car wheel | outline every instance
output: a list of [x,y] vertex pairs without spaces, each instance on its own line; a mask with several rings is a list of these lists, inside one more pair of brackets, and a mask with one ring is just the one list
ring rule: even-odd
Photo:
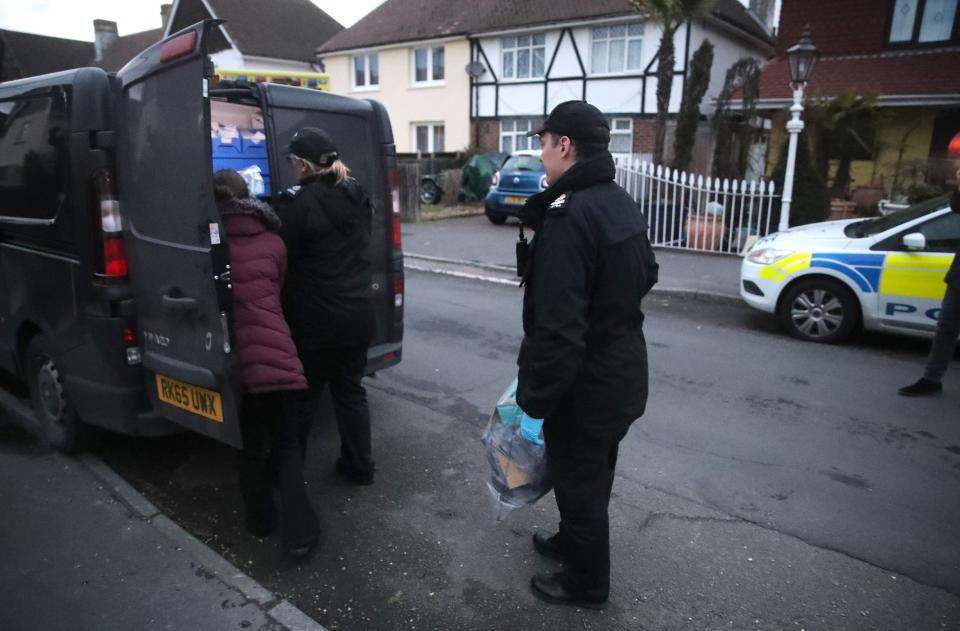
[[63,384],[63,376],[54,360],[48,340],[42,334],[34,337],[30,342],[27,349],[27,379],[32,402],[41,436],[52,448],[64,453],[74,453],[81,448],[89,429],[82,423],[67,396]]
[[440,194],[440,190],[434,181],[426,180],[421,183],[420,195],[420,199],[422,203],[430,205],[430,204],[434,204],[439,200]]
[[801,281],[789,288],[781,304],[780,315],[783,325],[791,335],[803,340],[828,344],[841,342],[849,337],[860,318],[860,308],[857,298],[848,288],[838,281],[823,278]]
[[505,223],[508,217],[504,214],[494,213],[488,213],[487,217],[490,222],[497,225],[501,225]]

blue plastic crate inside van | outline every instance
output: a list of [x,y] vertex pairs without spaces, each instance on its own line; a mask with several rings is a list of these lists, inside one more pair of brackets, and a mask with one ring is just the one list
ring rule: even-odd
[[254,165],[259,166],[264,182],[264,192],[260,197],[270,197],[272,193],[270,172],[267,154],[266,140],[261,130],[239,130],[239,134],[231,138],[223,137],[213,134],[211,139],[212,143],[213,171],[228,169],[239,171]]

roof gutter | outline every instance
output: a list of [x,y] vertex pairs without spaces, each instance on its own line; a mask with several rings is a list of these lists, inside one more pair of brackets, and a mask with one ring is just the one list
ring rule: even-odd
[[[916,94],[914,95],[882,95],[877,98],[877,106],[882,107],[917,107],[950,106],[960,105],[960,94]],[[784,97],[780,98],[763,98],[756,101],[756,110],[778,110],[786,108],[792,104],[792,98]],[[732,109],[743,107],[743,100],[731,100],[730,105]],[[833,98],[831,97],[815,97],[819,98]]]
[[420,39],[413,39],[381,44],[375,44],[349,48],[330,50],[325,50],[320,47],[316,47],[316,55],[320,57],[325,57],[345,55],[364,52],[385,50],[401,48],[405,48],[415,44],[424,46],[461,40],[467,37],[467,33],[458,33],[458,34],[446,36],[438,38]]

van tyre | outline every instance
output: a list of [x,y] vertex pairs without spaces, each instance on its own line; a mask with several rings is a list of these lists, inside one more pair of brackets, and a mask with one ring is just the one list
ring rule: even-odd
[[63,383],[63,376],[54,360],[49,341],[42,335],[38,335],[31,339],[27,349],[27,380],[41,438],[53,448],[64,453],[74,453],[80,450],[84,443],[89,429],[82,423],[67,396]]
[[496,225],[501,225],[505,223],[508,217],[504,214],[494,213],[488,213],[487,217],[490,222]]
[[782,324],[791,335],[802,340],[828,344],[838,343],[847,340],[860,320],[860,305],[852,291],[839,281],[825,278],[815,278],[798,282],[789,288],[784,296],[779,313]]

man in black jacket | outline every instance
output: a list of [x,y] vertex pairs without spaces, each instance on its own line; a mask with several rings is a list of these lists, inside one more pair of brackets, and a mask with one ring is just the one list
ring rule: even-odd
[[[899,390],[899,394],[905,396],[924,396],[942,393],[942,378],[955,351],[960,330],[960,249],[959,247],[945,279],[947,286],[941,305],[937,323],[937,330],[931,348],[923,377],[916,382]],[[960,213],[960,168],[956,174],[958,185],[951,198],[951,210],[955,213]]]
[[518,405],[531,417],[544,419],[543,431],[549,470],[561,519],[557,534],[536,532],[533,545],[540,554],[564,561],[562,572],[533,576],[531,583],[534,594],[545,601],[599,608],[609,595],[609,537],[608,508],[619,444],[633,421],[645,411],[648,375],[641,300],[657,280],[658,267],[647,236],[647,224],[635,201],[614,182],[615,166],[608,149],[610,135],[607,121],[597,108],[579,100],[558,104],[538,131],[549,188],[529,199],[522,212],[522,222],[536,231],[524,272],[523,339],[519,355]]
[[[329,384],[341,442],[341,454],[335,470],[348,480],[360,484],[372,484],[375,466],[371,456],[370,420],[365,388],[362,384],[369,345],[374,331],[374,313],[370,293],[372,271],[368,251],[371,235],[372,209],[369,197],[339,158],[334,142],[322,129],[308,127],[296,132],[290,144],[290,158],[301,184],[285,192],[278,210],[282,222],[281,235],[288,249],[288,267],[282,302],[310,388],[293,396],[294,414],[301,424],[279,439],[281,469],[294,466],[292,454],[296,450],[301,468],[311,421],[316,414],[324,387]],[[305,508],[301,519],[293,518],[285,535],[288,551],[295,556],[307,555],[317,542],[317,517]]]

